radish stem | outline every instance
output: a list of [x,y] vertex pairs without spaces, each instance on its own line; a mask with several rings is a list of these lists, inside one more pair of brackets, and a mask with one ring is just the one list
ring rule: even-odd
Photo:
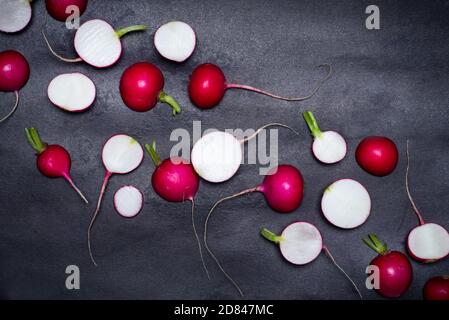
[[260,232],[261,235],[266,239],[277,244],[278,244],[282,241],[282,237],[277,235],[269,230],[265,228],[262,228]]
[[279,123],[270,123],[261,127],[256,131],[252,134],[246,138],[239,140],[239,142],[243,144],[244,143],[250,140],[256,136],[263,130],[268,127],[273,126],[278,126],[286,128],[290,130],[296,134],[297,135],[299,135],[299,133],[290,127],[286,125]]
[[311,111],[307,111],[303,113],[303,116],[310,130],[313,137],[318,138],[321,136],[321,131],[313,114]]
[[145,148],[152,159],[156,167],[158,167],[161,163],[162,162],[160,156],[157,154],[156,149],[156,142],[157,141],[153,140],[152,145],[146,144],[145,143]]
[[18,106],[19,102],[19,93],[17,90],[15,91],[14,92],[16,100],[14,105],[10,112],[7,115],[0,119],[0,123],[1,123],[9,118],[16,110]]
[[417,216],[419,221],[420,226],[421,225],[425,224],[424,220],[413,199],[410,192],[409,187],[408,181],[409,167],[410,160],[409,159],[409,142],[407,139],[406,146],[407,163],[406,172],[406,187],[407,195]]
[[172,112],[174,117],[177,114],[181,113],[181,109],[179,104],[178,103],[174,98],[162,91],[161,91],[158,96],[158,99],[160,102],[168,104],[173,110]]
[[38,154],[42,153],[45,149],[46,148],[46,144],[42,141],[36,128],[32,127],[33,128],[25,128],[26,135],[28,140],[30,144],[35,150]]
[[203,267],[206,273],[208,279],[210,280],[210,275],[206,265],[205,262],[203,255],[201,243],[196,229],[194,215],[194,209],[195,205],[194,202],[194,198],[190,199],[192,205],[191,208],[191,218],[193,230],[198,246],[201,260],[202,262]]
[[377,253],[381,255],[385,255],[388,251],[387,245],[386,244],[382,244],[378,238],[375,234],[369,234],[368,237],[366,237],[362,239],[364,243]]
[[135,25],[131,26],[115,30],[116,35],[120,38],[127,34],[128,33],[138,31],[142,31],[147,29],[147,26],[145,25]]

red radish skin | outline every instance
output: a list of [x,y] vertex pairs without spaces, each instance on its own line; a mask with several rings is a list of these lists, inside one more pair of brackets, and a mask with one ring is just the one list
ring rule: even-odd
[[449,301],[449,275],[440,276],[434,277],[428,280],[425,284],[423,291],[423,296],[425,300],[426,300]]
[[231,83],[228,83],[222,70],[216,65],[209,63],[199,65],[195,68],[190,77],[188,88],[189,95],[191,100],[194,105],[201,109],[209,109],[215,107],[222,99],[227,89],[242,89],[266,95],[273,98],[288,101],[302,101],[311,98],[318,90],[321,86],[323,82],[329,78],[331,74],[331,69],[330,65],[321,65],[328,69],[328,73],[308,96],[302,97],[287,97],[276,95],[260,89],[250,86]]
[[79,17],[83,14],[87,7],[88,1],[86,0],[46,0],[45,2],[47,11],[51,17],[57,20],[65,22],[68,17],[72,15],[72,11],[66,12],[68,6],[77,6],[79,10]]
[[89,202],[72,180],[70,173],[71,165],[71,159],[70,155],[66,149],[59,145],[48,145],[42,141],[36,128],[25,129],[27,138],[30,144],[37,153],[36,165],[40,172],[47,177],[52,178],[64,178],[79,195],[85,203]]
[[387,245],[382,243],[375,234],[371,234],[363,240],[370,248],[379,254],[378,256],[371,261],[370,265],[377,266],[379,269],[379,288],[375,290],[381,295],[388,298],[397,298],[403,295],[407,291],[411,284],[413,279],[413,269],[408,257],[401,252],[388,250]]
[[120,82],[120,94],[126,106],[135,111],[140,112],[145,112],[150,110],[156,106],[157,102],[167,103],[173,110],[173,116],[181,112],[179,104],[170,96],[163,91],[164,85],[164,76],[158,67],[153,64],[145,62],[141,62],[132,65],[123,72]]
[[199,187],[199,177],[194,170],[192,165],[184,159],[179,157],[166,159],[162,161],[156,151],[156,142],[153,141],[152,145],[146,144],[145,147],[148,153],[151,157],[156,167],[152,175],[151,181],[154,191],[163,199],[170,202],[183,202],[187,200],[191,202],[192,206],[191,215],[191,220],[194,233],[198,246],[201,260],[205,271],[208,278],[210,278],[203,256],[201,244],[196,229],[194,217],[194,197],[195,197]]
[[377,136],[371,136],[363,139],[358,146],[355,154],[356,160],[362,169],[371,174],[377,176],[386,176],[393,172],[396,167],[398,160],[398,150],[394,142],[387,137]]
[[15,103],[11,111],[7,115],[0,119],[0,123],[6,120],[14,113],[17,108],[19,101],[19,90],[23,88],[27,82],[29,78],[30,72],[30,68],[28,63],[26,59],[20,52],[12,50],[7,50],[0,53],[0,91],[5,92],[14,92],[16,99]]

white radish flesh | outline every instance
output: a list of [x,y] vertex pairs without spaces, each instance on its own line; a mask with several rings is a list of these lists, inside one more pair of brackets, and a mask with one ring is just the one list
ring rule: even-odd
[[26,27],[30,21],[32,14],[31,1],[25,0],[0,0],[0,31],[8,33],[12,33],[20,31]]
[[412,255],[422,260],[432,261],[441,259],[449,255],[449,234],[442,226],[432,223],[426,223],[413,229],[408,236],[407,244]]
[[322,211],[327,220],[332,224],[338,227],[346,229],[350,229],[358,227],[366,221],[370,213],[371,207],[371,201],[368,191],[358,182],[351,179],[343,179],[335,182],[328,187],[326,189],[322,197],[321,204]]
[[158,52],[166,59],[177,62],[182,62],[188,59],[192,54],[196,45],[196,36],[194,30],[186,23],[179,21],[172,21],[159,27],[154,36],[154,44]]
[[88,109],[94,102],[96,95],[96,89],[94,83],[88,77],[81,73],[68,73],[59,75],[51,81],[48,87],[48,96],[51,102],[62,109],[71,112],[79,112]]
[[143,196],[140,190],[133,186],[124,186],[117,190],[114,196],[114,205],[117,211],[120,215],[124,217],[129,218],[136,216],[141,210],[143,206]]

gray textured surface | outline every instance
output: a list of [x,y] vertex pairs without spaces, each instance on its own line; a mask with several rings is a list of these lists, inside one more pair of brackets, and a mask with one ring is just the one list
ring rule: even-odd
[[[99,154],[105,139],[112,134],[122,132],[135,136],[142,143],[158,138],[160,154],[167,155],[173,143],[168,140],[171,130],[180,127],[191,130],[193,120],[202,120],[203,127],[232,128],[254,128],[271,121],[285,122],[301,132],[300,139],[283,130],[280,134],[280,161],[300,167],[305,179],[305,196],[301,207],[295,213],[282,215],[272,211],[259,193],[223,204],[210,223],[210,243],[226,268],[241,285],[249,299],[355,299],[356,295],[348,283],[323,254],[308,266],[296,267],[281,259],[277,248],[258,236],[260,227],[265,226],[277,232],[294,220],[312,221],[322,232],[327,245],[344,268],[363,288],[365,267],[375,255],[359,239],[369,232],[375,232],[393,248],[403,250],[405,237],[416,221],[406,197],[404,186],[406,138],[411,140],[411,185],[415,199],[427,219],[448,226],[449,190],[448,111],[449,1],[376,1],[381,9],[381,31],[365,30],[365,7],[372,3],[358,1],[268,1],[129,1],[92,1],[82,19],[103,18],[117,27],[143,22],[151,27],[148,32],[129,35],[123,39],[124,55],[116,65],[105,70],[97,70],[85,64],[66,64],[51,57],[39,32],[45,16],[44,0],[33,3],[33,21],[24,32],[14,35],[0,34],[0,50],[17,49],[24,53],[31,65],[31,78],[21,93],[21,102],[17,113],[0,127],[0,298],[95,298],[196,299],[239,298],[236,292],[208,259],[213,279],[208,282],[202,271],[191,230],[188,204],[168,203],[156,196],[149,183],[153,165],[148,156],[140,168],[130,175],[112,177],[93,236],[93,245],[99,267],[92,267],[87,253],[85,235],[104,172]],[[257,86],[286,94],[307,93],[320,75],[312,67],[326,61],[334,66],[334,74],[314,98],[304,103],[286,103],[247,92],[229,91],[220,105],[211,111],[202,111],[191,105],[186,92],[188,77],[195,65],[210,61],[221,66],[229,80]],[[168,107],[161,105],[146,114],[135,113],[124,107],[118,91],[118,81],[125,67],[142,59],[158,64],[166,76],[166,91],[176,96],[184,112],[173,120]],[[355,230],[345,231],[334,228],[324,221],[319,208],[322,188],[341,177],[352,177],[362,182],[370,192],[373,202],[372,213],[367,223]],[[27,144],[23,130],[26,126],[37,126],[45,140],[63,145],[71,152],[73,177],[92,202],[86,207],[62,179],[48,180],[36,171],[34,151]],[[81,70],[95,81],[98,92],[97,101],[90,111],[75,115],[63,112],[51,105],[46,96],[46,86],[56,74]],[[199,40],[195,54],[184,64],[172,64],[158,57],[152,46],[152,34],[158,24],[177,18],[190,23],[197,32]],[[395,172],[384,179],[370,176],[358,167],[352,155],[361,137],[374,134],[385,135],[395,140],[400,151],[400,162]],[[299,114],[306,107],[314,111],[322,128],[338,130],[348,139],[348,156],[338,165],[324,166],[317,163],[310,154],[311,139]],[[220,197],[261,182],[257,165],[244,165],[232,180],[221,185],[201,184],[197,199],[199,226],[211,204]],[[145,191],[144,211],[136,219],[124,220],[113,210],[112,195],[119,186],[132,183]],[[415,279],[404,299],[421,299],[421,288],[428,277],[449,272],[448,259],[435,264],[424,265],[413,262]],[[58,51],[74,55],[72,44],[73,32],[63,28],[63,24],[49,18],[48,29]],[[75,264],[81,268],[81,291],[65,290],[65,266]],[[0,93],[2,109],[12,103],[13,95]],[[377,299],[376,293],[364,289],[365,298]]]

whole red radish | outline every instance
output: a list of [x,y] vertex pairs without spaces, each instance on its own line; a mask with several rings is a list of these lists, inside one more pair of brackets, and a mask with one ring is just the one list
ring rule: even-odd
[[78,7],[80,17],[86,9],[88,2],[87,0],[46,0],[45,2],[47,11],[51,17],[57,20],[62,21],[66,21],[66,19],[74,13],[69,6],[74,6]]
[[160,69],[153,64],[145,62],[141,62],[132,65],[123,72],[120,82],[120,94],[125,104],[131,109],[138,112],[144,112],[150,110],[156,106],[157,102],[167,103],[173,110],[173,116],[181,112],[179,104],[170,96],[163,91],[164,85],[164,77]]
[[29,78],[30,70],[29,65],[26,59],[22,54],[17,51],[11,50],[0,52],[0,91],[5,92],[14,92],[16,97],[16,101],[11,111],[4,117],[0,119],[0,123],[7,119],[13,114],[17,107],[19,102],[19,91],[27,82]]
[[379,255],[371,261],[370,265],[379,267],[379,287],[375,290],[384,297],[395,298],[402,296],[408,289],[413,279],[413,271],[412,266],[406,255],[398,251],[389,251],[386,244],[382,244],[375,234],[370,234],[362,240],[372,249],[378,253]]
[[369,173],[378,176],[385,176],[394,171],[398,161],[398,151],[394,142],[387,137],[377,136],[371,136],[363,139],[359,144],[356,150],[355,157],[356,155],[356,160],[360,167]]
[[194,170],[192,165],[184,159],[179,157],[169,158],[162,161],[156,151],[156,144],[154,140],[152,145],[146,144],[145,147],[148,153],[151,157],[156,167],[152,175],[152,179],[151,180],[153,188],[158,195],[167,201],[172,202],[183,202],[186,200],[191,201],[192,207],[191,216],[191,220],[195,237],[197,241],[200,255],[204,270],[209,279],[209,274],[203,258],[201,244],[196,230],[194,216],[194,199],[199,187],[199,177]]
[[190,98],[193,104],[199,108],[204,109],[209,109],[219,104],[227,89],[242,89],[251,91],[266,95],[276,99],[288,101],[302,101],[311,98],[318,90],[321,86],[323,82],[329,78],[331,73],[331,69],[330,65],[321,65],[328,69],[327,75],[321,80],[316,88],[308,96],[302,97],[287,97],[276,95],[260,89],[250,86],[231,83],[228,83],[222,70],[216,65],[209,63],[199,65],[195,68],[190,77],[188,88]]
[[73,181],[70,174],[71,164],[71,159],[70,155],[66,149],[59,145],[48,145],[41,140],[37,129],[33,128],[25,128],[27,138],[30,144],[37,153],[37,160],[36,162],[38,170],[44,175],[50,178],[56,178],[63,177],[87,204],[88,201]]
[[423,295],[425,300],[432,300],[449,301],[449,275],[444,275],[442,276],[437,276],[432,278],[427,281],[424,287],[423,291]]

